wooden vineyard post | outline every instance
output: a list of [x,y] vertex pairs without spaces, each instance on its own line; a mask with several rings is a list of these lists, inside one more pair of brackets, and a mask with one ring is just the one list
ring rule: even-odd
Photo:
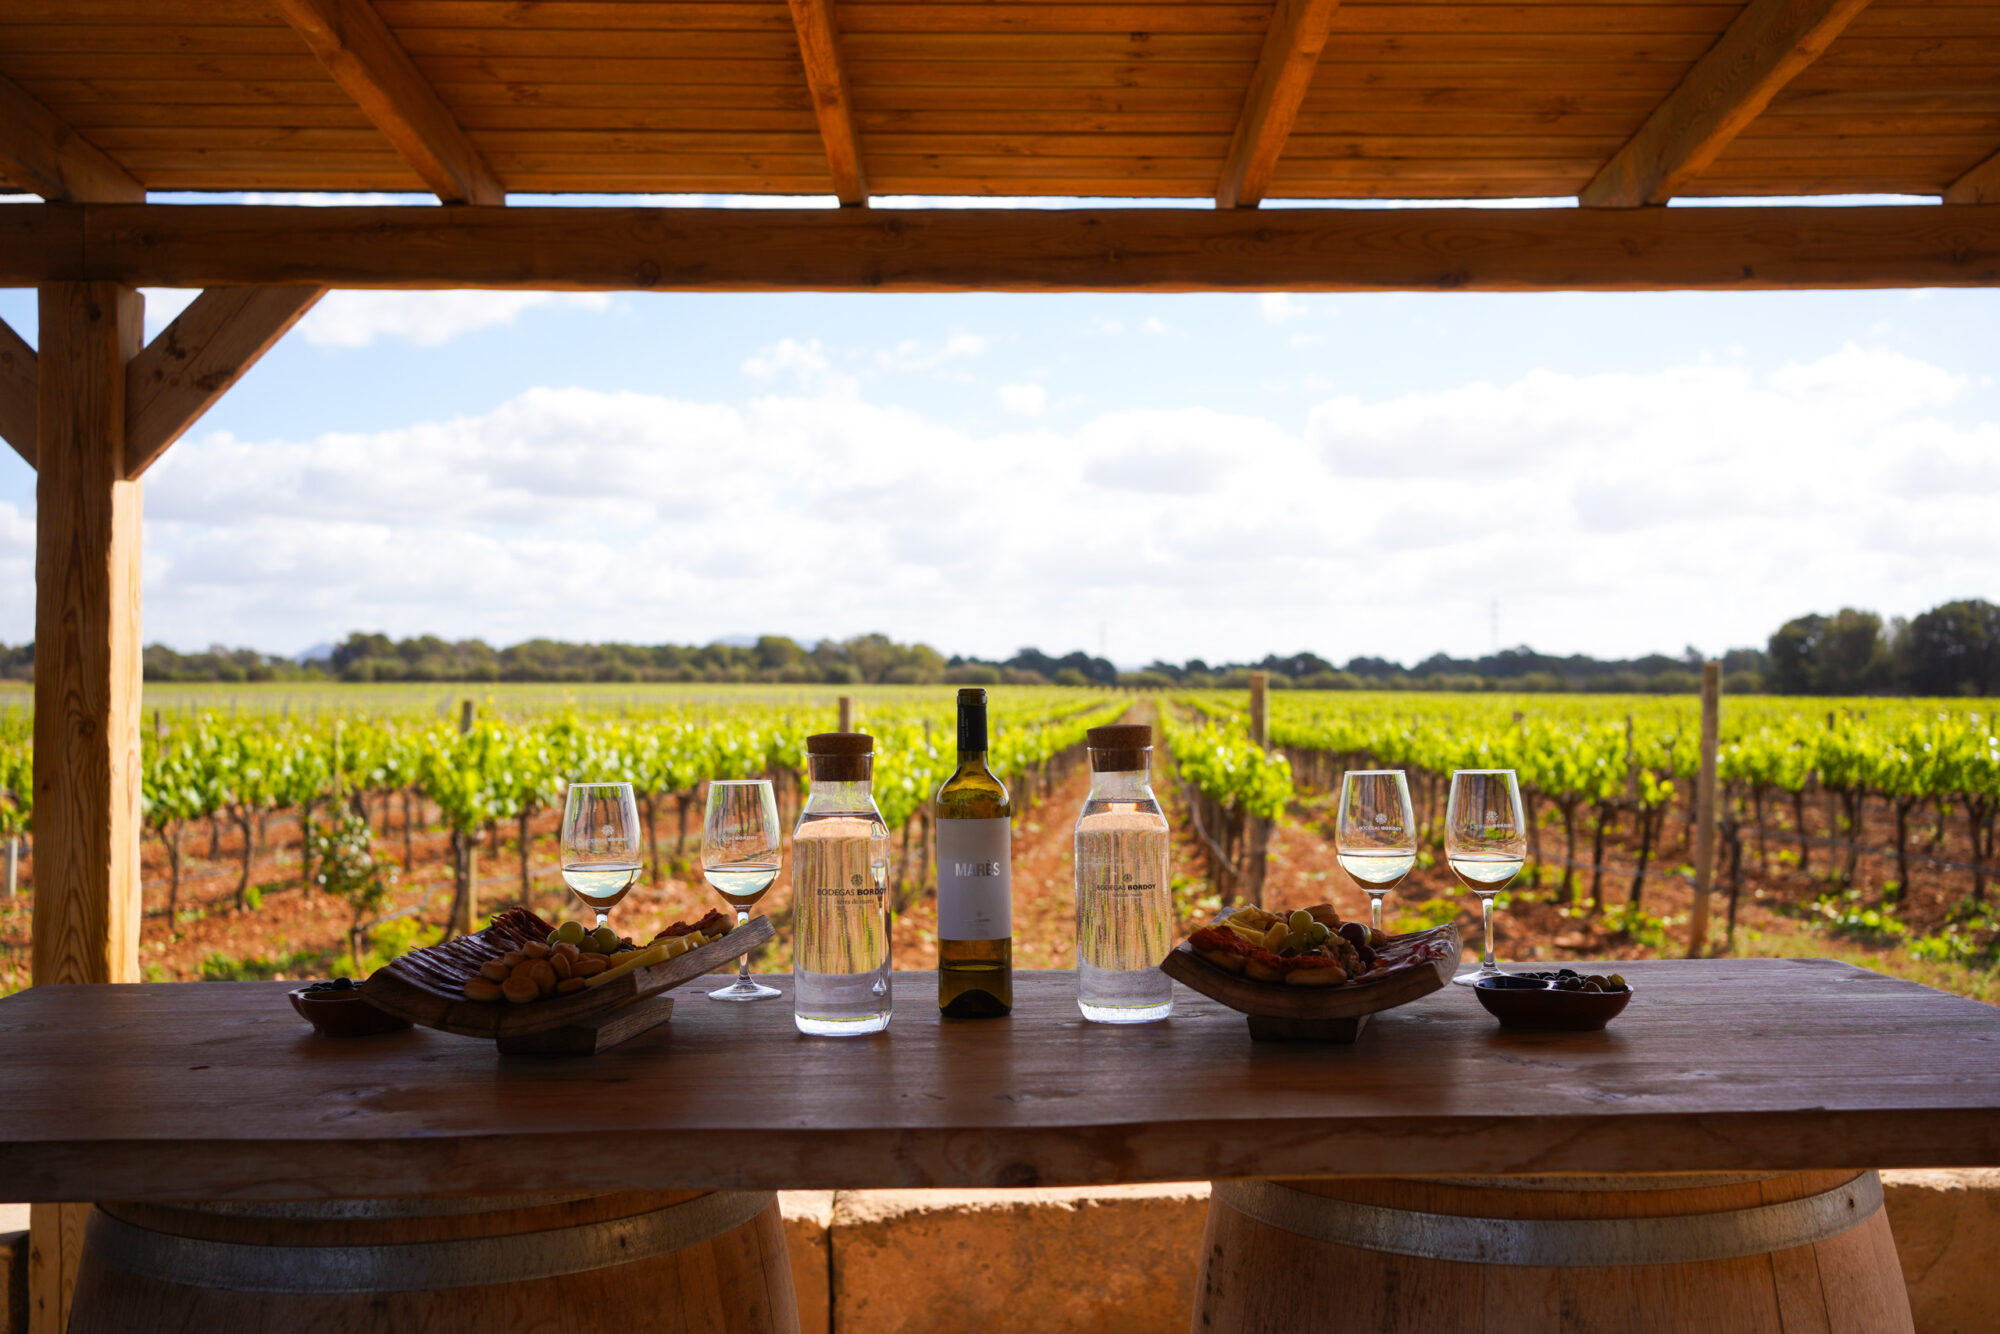
[[1702,669],[1700,763],[1697,781],[1694,873],[1695,883],[1688,952],[1690,959],[1705,953],[1709,936],[1710,898],[1713,880],[1717,809],[1716,791],[1721,669],[1718,661],[1707,661]]
[[1624,797],[1627,803],[1636,807],[1639,796],[1638,767],[1635,756],[1635,737],[1633,716],[1629,711],[1625,718],[1625,763],[1626,767]]
[[[138,981],[139,974],[141,789],[140,483],[125,480],[126,367],[140,347],[143,301],[135,290],[109,283],[62,283],[40,290],[37,419],[36,657],[33,777],[37,823],[31,974],[36,985]],[[88,1204],[48,1203],[32,1206],[29,1269],[29,1328],[36,1334],[58,1334],[65,1327]]]
[[[462,878],[460,890],[455,900],[457,911],[451,930],[458,935],[471,935],[477,928],[477,909],[476,864],[478,840],[476,833],[468,834],[454,831],[453,839],[458,853],[458,871]],[[469,698],[462,701],[459,725],[461,735],[469,734],[473,729],[475,718],[475,703]]]
[[[1245,814],[1247,825],[1243,862],[1243,892],[1253,905],[1260,908],[1264,907],[1264,889],[1267,876],[1271,821]],[[1268,702],[1269,678],[1267,671],[1253,671],[1250,676],[1250,697],[1249,726],[1251,739],[1260,749],[1269,750]]]
[[838,725],[837,730],[841,732],[853,732],[854,717],[853,696],[843,695],[838,698]]

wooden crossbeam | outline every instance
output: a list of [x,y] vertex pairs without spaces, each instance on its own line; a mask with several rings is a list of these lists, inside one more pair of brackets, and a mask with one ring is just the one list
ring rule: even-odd
[[145,190],[130,174],[17,84],[0,75],[0,176],[50,200],[120,202],[144,200]]
[[867,206],[868,192],[853,115],[853,106],[840,49],[840,43],[831,0],[790,0],[790,7],[816,115],[837,197],[843,207]]
[[0,286],[36,285],[62,273],[147,286],[297,285],[400,289],[823,291],[1012,291],[1731,290],[2000,285],[2000,204],[1948,208],[1775,206],[1666,209],[902,210],[766,210],[555,207],[534,209],[195,205],[22,205],[0,208]]
[[1711,164],[1787,82],[1818,57],[1865,5],[1868,0],[1753,0],[1632,137],[1604,166],[1578,196],[1581,204],[1596,207],[1631,207],[1663,203]]
[[38,376],[36,353],[10,326],[0,320],[0,434],[31,467],[36,465],[36,449]]
[[1953,204],[2000,203],[2000,152],[1996,152],[1953,182],[1944,193],[1944,203]]
[[272,0],[274,6],[303,38],[312,53],[425,182],[446,203],[503,204],[505,192],[475,146],[367,0]]
[[141,351],[127,366],[125,467],[127,480],[137,480],[222,394],[321,298],[324,288],[259,286],[207,289]]
[[1267,193],[1275,167],[1309,88],[1339,0],[1279,0],[1228,151],[1216,191],[1217,208],[1257,207]]

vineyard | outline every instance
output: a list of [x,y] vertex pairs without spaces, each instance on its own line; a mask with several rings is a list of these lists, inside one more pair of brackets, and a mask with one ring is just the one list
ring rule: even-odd
[[[565,780],[585,775],[633,782],[650,842],[648,882],[620,909],[632,931],[705,909],[712,898],[693,869],[706,779],[770,776],[788,825],[802,796],[804,736],[838,725],[833,687],[499,687],[469,700],[442,687],[166,687],[149,690],[143,750],[145,898],[142,968],[153,978],[243,977],[363,969],[515,901],[568,912],[555,865],[555,828]],[[1503,958],[1685,953],[1699,712],[1692,699],[1277,692],[1271,697],[1268,751],[1252,742],[1241,692],[1130,695],[1097,689],[994,689],[994,766],[1017,794],[1017,955],[1026,966],[1068,966],[1068,827],[1082,794],[1081,739],[1086,727],[1127,717],[1160,725],[1161,786],[1180,831],[1176,883],[1189,918],[1226,897],[1257,896],[1287,908],[1328,898],[1358,912],[1359,895],[1332,863],[1329,797],[1345,767],[1405,767],[1429,842],[1417,871],[1390,902],[1406,928],[1457,918],[1475,936],[1469,901],[1444,872],[1436,843],[1448,773],[1463,766],[1516,768],[1533,819],[1530,869],[1504,898]],[[1999,921],[1991,893],[2000,754],[1985,705],[1867,699],[1813,702],[1758,697],[1727,700],[1718,755],[1717,952],[1854,952],[1972,994],[1990,995]],[[924,966],[933,951],[927,799],[952,766],[950,688],[850,688],[858,725],[877,737],[876,795],[896,840],[891,879],[899,966]],[[30,721],[23,695],[0,696],[0,826],[11,887],[33,880]],[[29,894],[0,899],[0,989],[27,984]],[[789,966],[785,932],[759,966]],[[789,908],[782,888],[765,905],[782,924]]]
[[[1214,692],[1173,696],[1168,734],[1195,808],[1225,834],[1208,858],[1226,879],[1255,877],[1253,823],[1287,809],[1298,826],[1323,821],[1326,798],[1347,767],[1406,768],[1428,845],[1406,896],[1417,910],[1449,917],[1437,899],[1455,892],[1440,864],[1441,821],[1449,774],[1458,768],[1514,768],[1531,816],[1530,867],[1509,898],[1558,952],[1686,950],[1684,926],[1699,750],[1699,713],[1694,700],[1535,696],[1273,695],[1269,720],[1270,758],[1249,746],[1243,695]],[[1895,946],[1912,960],[1992,970],[2000,924],[1992,893],[1995,817],[2000,811],[2000,747],[1988,703],[1866,699],[1811,701],[1759,697],[1727,701],[1717,752],[1718,836],[1714,881],[1723,918],[1712,950],[1735,948],[1739,920],[1752,913],[1788,940],[1803,925],[1856,945]]]
[[[651,896],[638,894],[628,929],[693,908],[707,891],[665,893],[698,851],[703,785],[709,778],[771,777],[788,825],[803,795],[805,736],[838,726],[833,694],[756,688],[612,695],[530,689],[464,702],[406,689],[360,695],[377,708],[360,715],[352,687],[300,697],[294,692],[232,693],[225,713],[216,692],[168,691],[143,740],[143,806],[148,853],[146,967],[148,976],[236,976],[373,963],[450,930],[470,930],[490,909],[521,901],[560,912],[566,895],[554,873],[555,826],[566,779],[581,775],[633,783],[647,829]],[[951,769],[951,689],[856,692],[857,725],[876,736],[875,796],[898,842],[890,889],[901,910],[929,885],[927,798]],[[992,767],[1031,805],[1077,764],[1085,729],[1123,715],[1128,701],[1101,692],[1053,688],[995,692]],[[12,850],[32,827],[30,721],[24,710],[0,712],[0,835]],[[0,985],[9,991],[27,983],[27,894],[9,895]],[[325,933],[328,914],[342,919],[337,951],[300,949],[301,937]],[[174,966],[170,944],[190,933],[219,948]]]

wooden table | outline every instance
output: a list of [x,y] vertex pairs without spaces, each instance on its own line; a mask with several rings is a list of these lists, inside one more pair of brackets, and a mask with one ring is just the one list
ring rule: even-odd
[[1452,987],[1379,1017],[1355,1046],[1251,1043],[1242,1017],[1181,988],[1171,1021],[1127,1029],[1082,1022],[1068,973],[1023,973],[1010,1021],[941,1022],[929,973],[897,973],[893,1025],[875,1039],[815,1039],[795,1033],[789,1000],[725,1006],[683,991],[669,1026],[596,1058],[500,1058],[489,1044],[421,1030],[346,1043],[314,1038],[284,1003],[284,984],[187,984],[36,988],[0,1002],[0,1191],[16,1201],[298,1199],[599,1189],[603,1160],[586,1150],[592,1137],[614,1146],[622,1182],[636,1190],[1012,1186],[1288,1176],[1701,1172],[2000,1165],[2000,1010],[1826,960],[1621,963],[1638,992],[1624,1016],[1602,1035],[1502,1032],[1464,988]]

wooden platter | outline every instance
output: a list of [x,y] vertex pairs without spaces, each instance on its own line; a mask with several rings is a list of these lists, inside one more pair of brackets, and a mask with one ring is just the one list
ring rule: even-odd
[[480,963],[503,954],[514,942],[494,936],[493,928],[409,954],[377,970],[362,984],[361,993],[375,1007],[420,1026],[469,1037],[499,1041],[503,1052],[551,1051],[592,1053],[664,1022],[672,1010],[670,1000],[643,1007],[650,1022],[634,1027],[635,1015],[621,1011],[724,966],[772,938],[774,931],[768,917],[758,916],[720,938],[655,965],[636,968],[599,987],[521,1005],[470,1001],[449,977],[454,970],[475,971]]
[[1448,985],[1460,961],[1461,943],[1456,924],[1449,923],[1421,932],[1390,936],[1379,953],[1393,965],[1391,970],[1344,986],[1325,988],[1290,986],[1229,973],[1198,956],[1185,941],[1170,953],[1160,967],[1175,980],[1247,1016],[1253,1040],[1306,1040],[1353,1043],[1371,1015],[1415,1000]]

